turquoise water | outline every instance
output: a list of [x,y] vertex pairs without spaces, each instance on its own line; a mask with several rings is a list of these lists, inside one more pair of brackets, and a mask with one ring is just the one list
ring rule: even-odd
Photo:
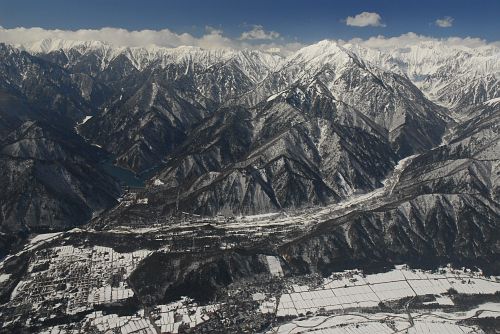
[[127,169],[114,165],[112,160],[106,160],[100,163],[104,171],[116,179],[123,185],[134,188],[145,188],[145,182],[146,178],[138,176],[137,174]]
[[140,174],[136,174],[136,173],[128,169],[118,166],[114,164],[113,159],[104,160],[100,163],[103,170],[108,174],[112,176],[119,181],[122,185],[127,186],[133,188],[144,188],[147,180],[152,177],[162,168],[162,164],[153,167],[145,171]]

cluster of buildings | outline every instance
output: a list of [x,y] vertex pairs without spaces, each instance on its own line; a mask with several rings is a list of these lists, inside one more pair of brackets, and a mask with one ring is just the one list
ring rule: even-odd
[[34,252],[28,267],[27,272],[11,294],[11,299],[0,316],[5,322],[23,319],[28,319],[35,314],[42,321],[79,313],[91,310],[97,305],[116,303],[130,298],[135,294],[126,282],[127,278],[140,261],[148,255],[150,251],[138,251],[130,253],[118,253],[111,248],[98,246],[90,247],[59,246],[59,247],[41,249]]

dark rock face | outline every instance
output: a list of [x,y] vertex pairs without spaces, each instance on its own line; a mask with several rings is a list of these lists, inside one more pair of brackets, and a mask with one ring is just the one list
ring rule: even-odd
[[85,123],[80,129],[84,136],[116,155],[118,164],[136,171],[144,171],[158,164],[166,156],[185,141],[188,132],[194,124],[199,124],[208,113],[206,105],[190,100],[187,91],[181,92],[168,84],[162,85],[152,81],[146,83],[132,96],[122,103],[118,102],[107,110]]
[[63,125],[71,125],[76,121],[81,119],[85,115],[91,114],[92,110],[92,104],[84,98],[83,84],[78,76],[74,76],[70,73],[62,68],[50,62],[45,61],[40,58],[6,45],[0,43],[0,56],[2,60],[0,67],[1,86],[22,96],[31,107],[36,109],[39,114],[52,119],[58,118],[57,123]]

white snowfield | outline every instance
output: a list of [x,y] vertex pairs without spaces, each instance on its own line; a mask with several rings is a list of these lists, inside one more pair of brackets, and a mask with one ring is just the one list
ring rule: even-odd
[[[101,333],[111,333],[130,334],[134,333],[139,334],[156,334],[157,332],[153,324],[149,320],[138,314],[131,316],[119,316],[115,314],[105,314],[101,311],[97,311],[85,317],[83,321],[86,325],[95,328]],[[51,327],[40,332],[42,334],[72,334],[81,333],[81,331],[68,329],[65,327],[61,325]]]
[[275,256],[266,256],[267,264],[268,264],[269,272],[274,276],[282,276],[284,275],[279,258]]
[[[219,309],[218,304],[203,306],[199,306],[191,301],[189,298],[183,297],[179,301],[165,305],[159,305],[151,311],[151,314],[146,313],[144,309],[139,310],[136,314],[129,316],[120,316],[116,314],[105,314],[101,311],[94,312],[86,316],[83,320],[83,327],[87,327],[96,328],[100,333],[143,334],[172,333],[177,334],[181,326],[186,325],[192,328],[210,319],[210,314]],[[54,326],[41,332],[41,334],[75,334],[82,332],[78,330],[70,330],[66,327],[61,325]]]
[[32,250],[47,242],[52,240],[60,236],[63,232],[57,232],[53,233],[47,233],[35,235],[29,242],[29,243],[25,248],[25,250]]
[[139,316],[119,316],[115,314],[103,315],[102,312],[96,312],[89,317],[88,318],[89,322],[102,332],[112,332],[118,330],[120,334],[138,333],[151,334],[156,333],[154,326],[146,319]]
[[0,283],[2,283],[8,281],[11,275],[9,274],[0,274]]
[[[20,255],[28,251],[32,251],[53,240],[58,238],[63,235],[63,232],[55,232],[53,233],[49,233],[39,234],[32,237],[24,247],[17,255]],[[2,269],[7,260],[13,257],[15,255],[10,254],[0,261],[0,269]],[[80,229],[76,228],[69,231],[76,233],[81,230]]]
[[88,115],[86,116],[85,116],[83,120],[79,123],[78,124],[78,125],[82,125],[84,124],[94,116],[90,116]]
[[[264,332],[268,334],[311,333],[355,334],[396,333],[417,334],[432,333],[440,334],[471,333],[484,333],[474,326],[459,323],[460,320],[500,316],[500,303],[486,302],[466,311],[444,310],[439,307],[453,305],[453,301],[445,294],[450,286],[460,293],[485,293],[490,294],[500,291],[500,283],[497,278],[483,276],[481,272],[472,272],[466,269],[456,270],[449,267],[432,272],[409,269],[405,266],[399,266],[395,269],[384,273],[364,275],[358,269],[336,273],[325,279],[322,286],[313,289],[304,285],[291,284],[288,292],[279,297],[268,293],[257,292],[252,295],[252,300],[259,303],[257,311],[268,316],[278,315],[276,325]],[[158,305],[151,309],[140,309],[136,314],[129,316],[121,316],[114,314],[104,314],[100,311],[89,314],[82,320],[84,327],[96,328],[101,332],[109,332],[125,334],[179,333],[181,327],[193,328],[212,318],[215,312],[220,311],[224,304],[212,304],[200,306],[186,296],[179,300],[165,305]],[[408,310],[408,304],[414,299],[410,298],[400,313],[365,311],[361,307],[373,308],[382,302],[417,295],[434,295],[436,301],[424,303],[435,306],[421,311],[414,308]],[[78,333],[60,325],[44,330],[44,334]],[[295,319],[281,322],[279,315],[299,316]],[[314,313],[320,309],[334,311],[328,315]]]
[[79,133],[79,127],[84,124],[94,116],[88,115],[84,117],[81,121],[77,122],[74,128],[77,133]]
[[203,49],[198,47],[188,46],[181,46],[174,48],[160,47],[156,46],[142,47],[116,47],[104,42],[98,41],[85,41],[54,39],[46,39],[23,45],[17,45],[15,46],[33,54],[45,54],[56,51],[61,51],[64,53],[69,53],[75,51],[83,55],[88,54],[98,55],[100,62],[101,70],[105,69],[111,64],[113,60],[119,57],[126,57],[138,70],[142,70],[152,64],[156,64],[162,68],[164,68],[170,64],[180,64],[186,66],[185,72],[187,73],[195,66],[201,66],[206,69],[218,62],[225,62],[233,60],[239,63],[241,69],[247,73],[250,77],[257,81],[263,78],[256,74],[255,68],[256,64],[267,67],[269,69],[275,68],[283,58],[275,54],[251,50],[245,50],[239,51],[226,48],[214,49]]
[[453,289],[462,294],[493,294],[500,291],[500,282],[493,279],[473,275],[469,273],[447,269],[443,269],[443,273],[430,273],[418,270],[414,271],[406,269],[396,269],[385,273],[363,276],[356,272],[348,272],[340,278],[335,277],[327,280],[321,288],[313,290],[298,292],[294,291],[280,296],[277,312],[278,316],[292,315],[296,316],[303,315],[309,312],[316,312],[322,309],[326,311],[340,310],[344,311],[354,308],[362,308],[377,307],[379,303],[409,297],[428,295],[438,295],[437,304],[445,305],[451,302],[448,297],[442,295]]

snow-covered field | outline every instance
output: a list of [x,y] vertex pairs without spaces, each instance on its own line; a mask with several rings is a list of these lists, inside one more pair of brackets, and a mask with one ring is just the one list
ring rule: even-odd
[[218,309],[219,305],[215,304],[204,306],[200,306],[191,303],[190,299],[184,298],[179,301],[166,305],[160,305],[155,308],[155,313],[159,315],[159,319],[156,321],[156,325],[160,328],[161,333],[178,333],[180,325],[187,325],[191,328],[196,326],[206,321],[210,318],[210,313]]
[[411,315],[402,313],[362,313],[336,314],[329,316],[314,316],[304,319],[291,321],[273,328],[268,333],[288,334],[299,333],[344,334],[342,333],[357,334],[361,334],[365,333],[370,334],[400,333],[415,334],[449,334],[472,333],[483,333],[480,329],[470,326],[458,324],[457,321],[468,319],[475,316],[480,311],[479,317],[500,317],[500,304],[496,303],[487,303],[480,305],[474,309],[467,312],[443,313],[445,312],[433,312],[424,314],[412,313]]
[[452,288],[461,294],[493,294],[500,291],[500,283],[496,279],[484,277],[478,274],[444,268],[438,273],[434,273],[417,270],[410,270],[401,267],[388,272],[364,276],[356,271],[349,271],[340,276],[336,275],[325,280],[325,284],[317,289],[298,292],[294,290],[284,294],[280,297],[277,312],[278,316],[292,315],[296,316],[310,312],[316,312],[321,309],[328,311],[375,307],[381,302],[401,299],[407,297],[430,295],[437,295],[437,302],[446,305],[452,301],[444,295]]
[[291,322],[274,329],[267,333],[288,334],[302,333],[339,334],[390,334],[400,332],[410,334],[451,334],[474,333],[480,333],[475,328],[458,325],[452,322],[441,319],[437,321],[434,319],[423,319],[415,320],[413,324],[396,314],[376,313],[375,314],[357,315],[337,315],[329,317],[323,316],[319,316],[303,320]]

